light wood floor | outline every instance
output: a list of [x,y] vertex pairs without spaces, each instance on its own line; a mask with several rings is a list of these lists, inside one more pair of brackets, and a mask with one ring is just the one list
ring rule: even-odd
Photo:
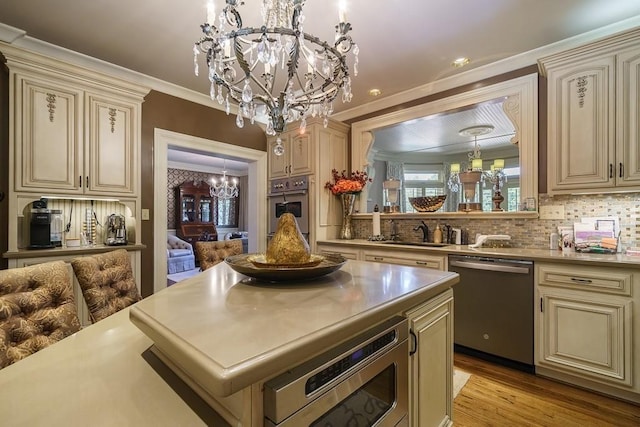
[[640,426],[640,406],[614,399],[522,372],[490,363],[466,355],[455,353],[454,366],[472,374],[466,385],[454,400],[453,422],[455,427],[482,426],[543,426],[548,427],[563,426],[595,426],[636,427]]

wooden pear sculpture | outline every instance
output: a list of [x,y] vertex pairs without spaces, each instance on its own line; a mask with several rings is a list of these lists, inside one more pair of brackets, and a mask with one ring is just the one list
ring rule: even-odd
[[275,234],[269,243],[266,254],[266,261],[270,264],[301,264],[309,262],[310,258],[310,247],[300,231],[294,215],[290,213],[285,213],[280,216]]

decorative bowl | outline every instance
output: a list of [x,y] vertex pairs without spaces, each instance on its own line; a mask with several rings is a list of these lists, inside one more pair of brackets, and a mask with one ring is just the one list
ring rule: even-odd
[[409,201],[415,210],[419,212],[434,212],[441,208],[447,196],[445,195],[440,195],[436,196],[410,197]]
[[264,268],[256,265],[250,260],[262,254],[240,254],[230,256],[225,259],[226,264],[236,271],[240,273],[259,280],[269,282],[290,282],[310,280],[329,274],[341,268],[348,261],[343,256],[336,254],[327,254],[320,257],[324,258],[317,265],[306,267],[278,267]]

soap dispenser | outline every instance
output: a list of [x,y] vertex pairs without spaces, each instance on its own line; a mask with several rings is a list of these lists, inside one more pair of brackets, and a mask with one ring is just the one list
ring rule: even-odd
[[433,238],[434,243],[442,243],[442,238],[443,236],[442,231],[440,228],[439,224],[438,224],[434,232],[434,240]]

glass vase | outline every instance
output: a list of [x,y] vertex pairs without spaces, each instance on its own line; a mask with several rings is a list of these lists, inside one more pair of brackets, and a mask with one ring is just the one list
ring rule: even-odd
[[339,238],[347,240],[354,239],[354,232],[352,222],[352,214],[356,196],[356,194],[350,193],[340,194],[342,205],[342,210],[343,218]]

